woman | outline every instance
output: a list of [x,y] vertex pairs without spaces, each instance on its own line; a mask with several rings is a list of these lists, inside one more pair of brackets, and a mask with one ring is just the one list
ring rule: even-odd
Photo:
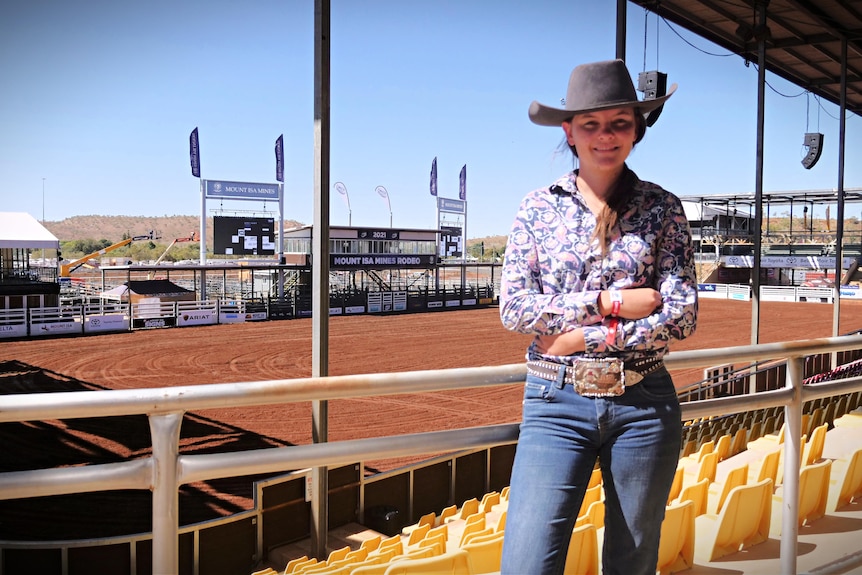
[[680,449],[682,419],[674,385],[662,361],[670,343],[693,334],[697,312],[697,288],[689,227],[680,200],[657,185],[639,180],[626,164],[627,157],[646,132],[645,114],[663,105],[677,87],[655,100],[639,101],[625,63],[618,60],[580,65],[571,73],[564,110],[532,102],[528,115],[536,125],[561,126],[578,167],[549,186],[529,193],[521,203],[508,239],[502,278],[500,317],[506,329],[535,336],[527,350],[527,373],[520,433],[512,474],[502,565],[502,574],[562,573],[571,534],[592,471],[597,461],[602,471],[605,500],[605,532],[602,558],[604,574],[654,574],[657,558],[660,528]]

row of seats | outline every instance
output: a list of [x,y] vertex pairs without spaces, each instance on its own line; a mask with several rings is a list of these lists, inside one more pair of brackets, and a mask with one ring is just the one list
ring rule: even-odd
[[[672,573],[690,568],[694,561],[708,562],[780,535],[784,424],[777,431],[754,437],[743,426],[732,436],[727,433],[715,438],[705,437],[697,451],[680,457],[662,528],[658,573]],[[365,541],[359,549],[344,548],[332,552],[324,562],[304,557],[291,561],[283,571],[263,570],[254,575],[308,574],[353,575],[388,575],[424,572],[459,573],[492,573],[499,570],[509,488],[499,492],[495,492],[420,517],[415,524],[405,527],[400,535],[384,539],[381,535]],[[858,426],[862,430],[862,410],[856,410],[811,429],[811,438],[803,437],[800,465],[799,525],[807,524],[862,497],[862,440],[847,457],[832,460],[821,457],[828,428],[836,426]],[[604,526],[604,493],[600,471],[594,470],[572,535],[565,573],[599,573]],[[754,424],[778,414],[769,410],[757,410],[762,413],[749,419]],[[716,475],[719,461],[731,467],[721,478]],[[810,413],[827,406],[811,402]],[[743,433],[745,444],[738,443]],[[733,420],[744,424],[746,418]],[[723,425],[715,429],[730,430]]]

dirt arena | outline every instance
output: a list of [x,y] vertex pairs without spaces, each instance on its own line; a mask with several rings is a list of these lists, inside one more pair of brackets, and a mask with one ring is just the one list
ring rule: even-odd
[[[307,377],[311,375],[312,320],[308,319],[140,331],[94,336],[0,342],[0,379],[3,394],[80,390],[143,388]],[[332,317],[330,323],[330,375],[502,365],[521,362],[529,337],[504,331],[495,308],[389,316]],[[329,437],[330,441],[519,421],[521,386],[514,385],[494,388],[337,401],[329,402]],[[150,455],[150,437],[146,417],[0,424],[0,471],[112,462]],[[106,535],[150,531],[150,493],[129,491],[0,502],[0,539],[45,539]],[[309,403],[218,409],[187,414],[182,427],[181,453],[199,453],[302,444],[311,442],[311,412]],[[702,298],[697,333],[689,339],[675,344],[671,350],[701,349],[749,344],[751,340],[751,303]],[[760,343],[827,337],[832,334],[832,305],[765,302],[761,304]],[[251,507],[251,477],[214,481],[182,487],[180,523],[201,521]],[[841,302],[841,334],[862,328],[862,302]],[[672,372],[678,387],[701,379],[702,369]],[[83,526],[79,517],[83,509],[97,514],[100,520]],[[390,469],[404,461],[370,462],[372,470]]]

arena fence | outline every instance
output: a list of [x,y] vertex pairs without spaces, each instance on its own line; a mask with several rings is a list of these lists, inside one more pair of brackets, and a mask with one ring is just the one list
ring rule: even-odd
[[[814,302],[819,303],[833,303],[835,299],[835,289],[827,287],[781,286],[760,286],[760,301]],[[751,301],[752,288],[748,285],[738,284],[724,284],[702,283],[698,285],[699,297],[705,298],[730,299],[744,301]],[[840,299],[862,299],[862,291],[858,285],[842,285],[839,291]]]
[[[249,512],[218,522],[234,526],[209,543],[202,529],[178,526],[178,490],[185,484],[220,478],[285,472],[300,469],[356,469],[357,461],[474,450],[486,450],[516,443],[517,423],[247,451],[193,455],[179,455],[180,425],[186,412],[231,405],[246,406],[452,390],[503,385],[522,382],[526,376],[523,364],[502,366],[423,371],[389,374],[374,374],[163,388],[12,395],[4,397],[0,423],[136,415],[148,416],[152,440],[152,456],[118,463],[0,473],[0,500],[123,489],[152,490],[152,543],[131,545],[126,562],[130,573],[147,570],[157,574],[205,572],[203,548],[212,549],[229,541],[236,547],[238,531],[244,534],[259,555],[263,550],[262,536],[254,542],[253,531],[262,529],[260,512]],[[799,461],[803,403],[808,401],[862,390],[862,376],[803,386],[806,357],[862,349],[862,335],[692,351],[674,352],[667,357],[667,366],[674,369],[786,359],[786,380],[780,389],[683,403],[683,418],[693,419],[783,405],[785,413],[783,533],[780,550],[781,572],[796,573],[798,474],[789,462]],[[35,544],[0,541],[0,565],[5,564],[6,553]],[[312,513],[320,514],[327,506],[328,499],[311,495]],[[71,549],[84,543],[57,544],[61,557],[68,557]],[[118,540],[104,541],[105,546],[117,545]],[[126,543],[144,538],[126,537]],[[40,541],[39,549],[52,546]],[[314,533],[318,541],[326,534]]]

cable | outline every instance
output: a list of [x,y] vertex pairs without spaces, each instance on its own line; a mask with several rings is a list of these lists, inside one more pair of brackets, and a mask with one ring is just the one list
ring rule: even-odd
[[693,48],[707,55],[718,57],[726,57],[738,55],[739,56],[743,55],[735,52],[731,52],[724,54],[713,53],[702,49],[696,46],[689,41],[685,38],[662,16],[661,19],[668,27],[672,31],[684,42]]

